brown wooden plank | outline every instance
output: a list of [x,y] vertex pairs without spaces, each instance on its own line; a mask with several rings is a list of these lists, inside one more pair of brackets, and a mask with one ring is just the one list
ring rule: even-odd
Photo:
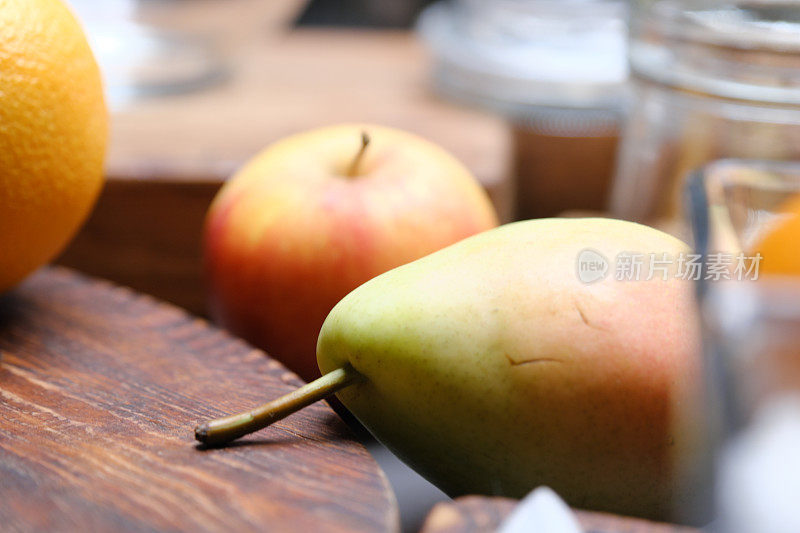
[[216,450],[196,448],[191,429],[198,421],[235,411],[288,391],[299,384],[298,378],[261,352],[171,306],[105,282],[88,279],[61,268],[45,269],[0,298],[0,528],[4,531],[256,531],[392,531],[399,523],[394,498],[381,470],[326,404],[317,404],[233,446]]
[[[450,502],[437,504],[427,517],[421,533],[486,533],[496,531],[518,502],[512,499],[495,497],[467,496]],[[607,514],[583,511],[576,511],[577,518],[586,533],[700,533],[696,529]],[[535,524],[531,524],[531,530],[535,532]]]
[[106,185],[98,203],[82,231],[58,260],[59,264],[73,268],[90,275],[105,278],[175,304],[197,315],[205,315],[206,305],[202,275],[201,239],[203,223],[207,209],[220,185],[212,182],[126,179],[110,179]]

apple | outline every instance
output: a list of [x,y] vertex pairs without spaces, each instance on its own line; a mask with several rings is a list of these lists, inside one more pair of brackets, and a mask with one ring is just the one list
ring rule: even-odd
[[320,376],[316,361],[316,341],[325,318],[339,300],[369,279],[497,225],[497,216],[488,196],[467,169],[447,151],[413,134],[381,126],[351,124],[323,128],[291,136],[264,149],[224,185],[212,203],[205,223],[203,243],[204,263],[212,318],[234,333],[260,347],[308,381]]

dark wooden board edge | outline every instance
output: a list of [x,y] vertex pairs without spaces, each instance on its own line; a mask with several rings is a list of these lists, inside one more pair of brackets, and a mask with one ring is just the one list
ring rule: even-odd
[[[429,514],[420,533],[486,533],[496,531],[518,503],[517,500],[498,497],[466,496],[447,502],[437,504]],[[577,517],[585,533],[699,533],[699,531],[691,528],[602,513],[575,510]],[[531,531],[535,531],[535,525],[531,524]]]

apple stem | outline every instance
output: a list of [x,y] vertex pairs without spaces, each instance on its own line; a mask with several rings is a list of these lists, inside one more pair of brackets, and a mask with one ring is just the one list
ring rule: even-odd
[[309,405],[325,398],[347,386],[351,385],[362,377],[352,366],[346,365],[324,375],[316,380],[301,387],[279,398],[250,411],[217,419],[199,424],[195,429],[195,439],[208,446],[218,446],[264,428]]
[[361,146],[358,152],[352,161],[348,169],[347,174],[348,177],[357,177],[359,169],[359,165],[368,146],[371,140],[369,136],[366,131],[362,131],[361,138]]

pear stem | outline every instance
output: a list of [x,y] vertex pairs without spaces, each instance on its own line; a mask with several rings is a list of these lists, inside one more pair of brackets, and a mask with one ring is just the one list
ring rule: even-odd
[[195,438],[202,443],[209,446],[218,446],[264,428],[313,403],[317,402],[350,385],[362,377],[352,366],[346,365],[324,375],[316,380],[301,387],[283,396],[250,411],[217,419],[199,424],[195,429]]
[[354,177],[358,176],[360,163],[369,144],[371,140],[369,136],[366,131],[363,131],[361,135],[361,147],[348,168],[346,175],[349,177]]

